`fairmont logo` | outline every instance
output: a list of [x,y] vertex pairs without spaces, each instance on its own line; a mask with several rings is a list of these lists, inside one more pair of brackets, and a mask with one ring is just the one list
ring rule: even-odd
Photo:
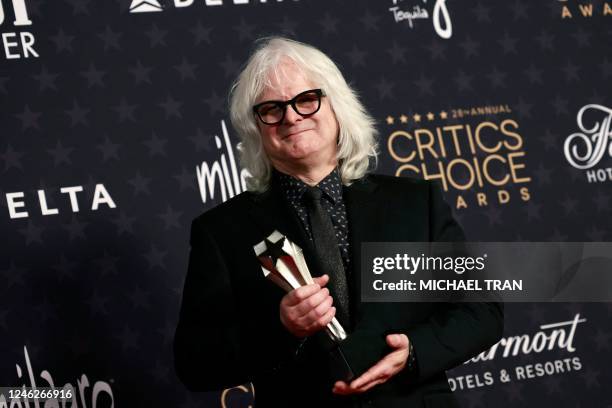
[[[158,0],[132,0],[130,7],[130,13],[136,13],[159,12],[164,10],[164,8]],[[202,3],[206,6],[223,6],[224,4],[243,5],[252,3],[255,4],[259,3],[262,4],[268,3],[268,0],[200,0],[197,2]],[[195,3],[196,0],[172,0],[170,3],[176,8],[183,8],[191,6]],[[280,3],[284,0],[269,0],[272,2]],[[299,0],[292,0],[297,1]]]
[[579,131],[568,136],[565,141],[564,146],[564,153],[566,158],[570,165],[579,170],[586,170],[587,179],[589,183],[594,182],[612,181],[612,167],[594,169],[602,160],[605,156],[612,157],[612,109],[598,104],[589,104],[584,106],[578,111],[577,118],[577,124]]

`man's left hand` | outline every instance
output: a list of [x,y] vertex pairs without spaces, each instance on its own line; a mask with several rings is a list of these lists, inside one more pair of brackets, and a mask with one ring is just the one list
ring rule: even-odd
[[407,336],[403,334],[391,334],[386,336],[386,342],[394,350],[378,362],[359,377],[348,384],[342,381],[336,382],[332,391],[337,394],[346,395],[365,392],[377,385],[387,381],[402,370],[406,365],[409,354],[409,340]]

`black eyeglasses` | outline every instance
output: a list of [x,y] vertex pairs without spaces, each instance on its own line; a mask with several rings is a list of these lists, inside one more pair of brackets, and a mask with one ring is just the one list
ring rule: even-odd
[[321,97],[325,96],[321,89],[312,89],[300,93],[290,100],[284,101],[265,101],[253,106],[253,110],[264,124],[269,125],[275,125],[281,123],[284,119],[287,106],[291,105],[295,112],[302,116],[308,116],[314,114],[320,109],[321,103]]

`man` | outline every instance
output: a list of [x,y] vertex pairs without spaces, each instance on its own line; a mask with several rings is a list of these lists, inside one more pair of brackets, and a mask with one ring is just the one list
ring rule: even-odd
[[[190,261],[174,348],[177,373],[188,388],[195,391],[216,390],[252,381],[255,391],[255,402],[257,407],[368,406],[387,407],[456,406],[444,372],[497,342],[503,331],[503,315],[499,303],[422,303],[388,304],[360,303],[360,242],[447,241],[464,240],[463,234],[437,190],[428,182],[367,174],[376,158],[376,134],[371,119],[332,61],[316,48],[287,39],[273,38],[261,43],[232,87],[231,108],[232,123],[241,137],[241,164],[250,171],[249,190],[198,217],[192,225]],[[277,229],[302,248],[316,283],[285,293],[263,277],[252,247]],[[338,346],[357,377],[350,381],[340,381],[320,337],[326,325],[335,316],[347,330],[349,336]]]

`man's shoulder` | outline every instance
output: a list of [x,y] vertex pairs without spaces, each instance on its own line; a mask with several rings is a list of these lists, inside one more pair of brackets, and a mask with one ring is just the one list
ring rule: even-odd
[[254,205],[254,197],[257,195],[249,191],[245,191],[211,208],[206,210],[193,220],[193,224],[199,226],[211,226],[223,225],[229,222],[234,221],[243,214],[247,212],[250,207]]
[[406,193],[414,193],[418,192],[425,193],[432,187],[433,182],[427,180],[408,177],[402,177],[380,174],[370,174],[365,178],[364,182],[372,183],[384,190],[401,192]]

